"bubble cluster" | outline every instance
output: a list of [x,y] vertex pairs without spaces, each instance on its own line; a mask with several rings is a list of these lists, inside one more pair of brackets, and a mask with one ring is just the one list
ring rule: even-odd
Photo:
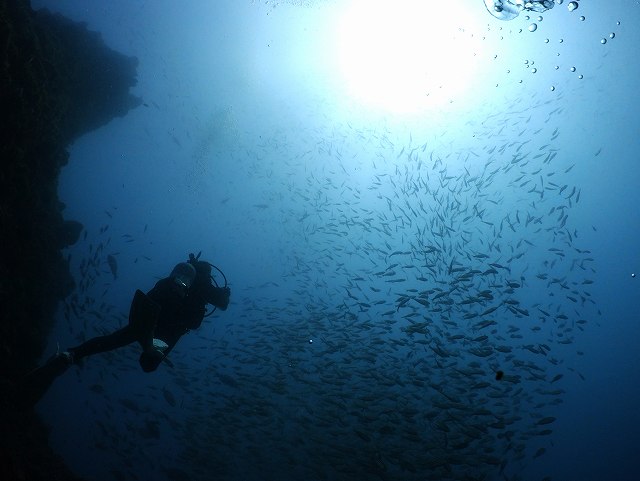
[[[562,9],[558,14],[569,14],[579,8],[579,0],[574,0],[565,2],[561,0],[534,2],[526,0],[484,0],[487,7],[499,10],[502,14],[493,16],[502,20],[511,20],[518,17],[517,21],[521,25],[507,31],[509,35],[514,35],[539,32],[547,27],[539,23],[544,21],[544,16],[539,13],[549,10],[555,5],[564,5],[567,10]],[[573,39],[560,37],[546,35],[538,39],[547,46],[557,42],[558,46],[554,51],[546,51],[542,54],[551,62],[548,66],[539,58],[540,62],[536,65],[533,59],[524,60],[524,68],[531,74],[540,74],[538,65],[543,67],[542,72],[552,71],[556,72],[560,70],[571,73],[573,78],[584,79],[584,74],[578,74],[578,68],[570,63],[567,65],[562,57],[569,52],[565,51],[565,43],[573,44]],[[616,38],[615,26],[609,31],[601,31],[599,36],[594,37],[591,41],[598,41],[603,45],[607,44]],[[495,29],[500,32],[500,40],[506,40],[505,30],[500,26]],[[550,91],[555,92],[559,87],[553,79],[549,86]],[[586,15],[575,16],[575,21],[586,22]],[[526,75],[521,79],[513,78],[519,83],[526,81]],[[495,55],[494,59],[505,57]],[[616,21],[615,25],[620,25],[620,21]],[[552,61],[554,54],[557,59]]]
[[[488,11],[495,17],[501,20],[511,20],[517,17],[521,11],[537,12],[539,13],[544,12],[554,7],[554,2],[550,0],[531,0],[527,1],[519,0],[483,0]],[[540,22],[543,18],[538,16]]]

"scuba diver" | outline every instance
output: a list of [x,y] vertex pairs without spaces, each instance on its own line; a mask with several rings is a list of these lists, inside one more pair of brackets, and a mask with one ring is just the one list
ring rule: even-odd
[[213,265],[200,259],[200,253],[196,256],[191,252],[188,262],[183,262],[176,265],[169,276],[158,281],[147,294],[137,289],[131,304],[128,325],[110,334],[93,338],[79,345],[57,353],[42,366],[28,374],[24,387],[24,393],[29,403],[33,404],[41,398],[54,380],[68,369],[72,364],[76,364],[87,356],[119,348],[138,341],[142,349],[139,362],[144,372],[153,372],[163,360],[170,364],[167,357],[182,335],[191,330],[199,328],[205,316],[207,303],[215,306],[208,316],[217,308],[226,310],[229,303],[230,291],[223,273],[217,268],[225,280],[225,286],[219,288],[211,274]]

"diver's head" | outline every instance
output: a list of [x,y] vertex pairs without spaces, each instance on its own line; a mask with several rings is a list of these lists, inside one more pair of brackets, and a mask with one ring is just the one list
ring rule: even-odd
[[184,295],[188,289],[192,286],[196,277],[196,270],[192,264],[185,262],[183,262],[176,265],[172,271],[170,276],[174,283],[178,288],[180,292]]

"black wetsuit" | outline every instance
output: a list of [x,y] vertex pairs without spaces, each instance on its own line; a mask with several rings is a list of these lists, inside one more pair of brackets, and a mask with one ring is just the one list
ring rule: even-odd
[[145,373],[155,370],[164,357],[151,349],[154,338],[164,341],[169,347],[163,352],[168,353],[175,345],[182,335],[190,330],[199,328],[204,318],[207,302],[223,310],[228,307],[228,289],[213,286],[208,278],[198,276],[196,280],[185,296],[181,296],[172,278],[161,279],[146,295],[138,291],[132,303],[128,325],[108,335],[93,338],[76,347],[69,349],[75,362],[87,356],[115,349],[136,342],[140,343],[144,351],[140,359],[140,363]]

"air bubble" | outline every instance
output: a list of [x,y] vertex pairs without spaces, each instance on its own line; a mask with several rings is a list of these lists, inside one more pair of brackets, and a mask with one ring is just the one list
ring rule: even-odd
[[585,16],[580,16],[580,21],[585,21]]
[[570,70],[571,72],[575,72],[576,71],[576,67],[571,67]]
[[551,86],[550,89],[551,91],[555,91],[555,86]]
[[573,1],[568,3],[567,8],[569,11],[573,11],[577,9],[578,7],[578,3],[575,1]]
[[537,72],[537,68],[531,68],[531,73],[535,73],[534,74]]
[[606,38],[602,38],[600,41],[601,44],[605,44],[607,43],[607,39]]
[[537,30],[537,24],[535,23],[533,23],[529,25],[528,30],[531,32],[533,32]]
[[615,39],[615,33],[613,32],[609,34],[609,38],[613,39],[614,37]]

